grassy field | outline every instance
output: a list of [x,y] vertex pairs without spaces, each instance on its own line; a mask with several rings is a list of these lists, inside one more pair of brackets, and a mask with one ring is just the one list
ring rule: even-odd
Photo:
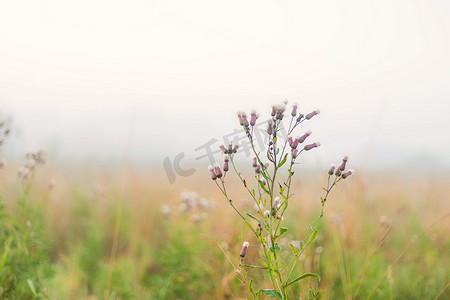
[[[245,225],[241,223],[217,190],[205,171],[183,179],[169,187],[164,176],[146,171],[129,170],[125,172],[103,171],[84,173],[82,169],[70,172],[47,166],[38,168],[33,178],[22,181],[17,178],[17,167],[11,165],[0,170],[2,207],[0,218],[0,238],[2,250],[0,254],[0,297],[7,299],[47,298],[54,299],[246,299],[247,291],[236,278],[234,266],[239,265],[239,249],[244,240],[251,242],[245,263],[255,263],[259,259],[256,244]],[[307,300],[309,286],[320,289],[325,299],[409,299],[448,299],[450,238],[448,232],[450,221],[449,214],[450,177],[442,175],[375,174],[360,172],[344,185],[338,187],[330,198],[318,236],[313,245],[300,259],[297,272],[318,272],[323,279],[319,282],[314,279],[303,281],[292,291]],[[325,176],[315,175],[300,175],[293,184],[296,193],[284,222],[293,231],[280,242],[282,257],[289,248],[288,243],[305,239],[307,225],[319,214],[321,190]],[[231,194],[238,207],[251,211],[251,202],[234,179],[230,178]],[[262,275],[254,271],[255,285],[263,289],[267,283]]]

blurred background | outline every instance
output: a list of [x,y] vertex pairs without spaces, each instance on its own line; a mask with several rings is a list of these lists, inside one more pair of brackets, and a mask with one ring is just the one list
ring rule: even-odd
[[[366,297],[391,262],[434,221],[439,225],[408,257],[407,262],[377,288],[374,298],[403,299],[432,299],[448,286],[449,222],[437,221],[449,211],[450,175],[450,0],[315,1],[234,1],[54,0],[32,1],[0,1],[0,119],[7,121],[10,133],[2,146],[0,156],[7,164],[0,172],[2,198],[13,212],[15,192],[21,185],[16,176],[27,152],[45,148],[47,160],[32,190],[38,211],[42,210],[46,251],[55,274],[47,285],[35,283],[38,294],[46,289],[54,299],[135,299],[237,299],[245,293],[233,277],[233,270],[216,244],[223,243],[233,256],[247,235],[209,178],[208,164],[222,159],[218,152],[209,159],[206,148],[216,149],[240,131],[236,111],[258,110],[261,122],[268,119],[272,105],[288,100],[288,113],[294,102],[304,114],[320,108],[320,114],[302,125],[297,134],[312,130],[311,141],[320,141],[322,146],[302,157],[301,175],[295,183],[302,201],[292,207],[295,220],[299,212],[308,216],[291,226],[300,234],[315,213],[329,163],[339,163],[345,154],[356,173],[336,194],[324,222],[323,236],[314,247],[323,251],[323,260],[305,260],[304,269],[324,273],[321,288],[328,290],[328,299],[353,299],[365,257],[364,249],[376,248],[381,237],[394,224],[391,241],[374,261],[375,269],[370,268],[359,294]],[[203,208],[199,206],[185,214],[184,208],[203,198],[213,203],[209,218],[196,228]],[[238,183],[230,179],[238,199],[245,199]],[[243,152],[237,156],[243,167],[250,156]],[[248,209],[244,200],[236,205]],[[25,280],[24,291],[31,292]]]
[[216,137],[218,146],[225,135],[239,127],[235,113],[239,110],[257,109],[262,119],[270,113],[271,105],[285,100],[298,103],[300,112],[307,113],[317,108],[321,109],[320,119],[305,125],[323,145],[316,153],[313,163],[325,165],[347,153],[358,168],[406,169],[414,171],[448,171],[450,167],[450,61],[449,56],[450,26],[448,1],[264,1],[234,1],[223,3],[212,1],[85,1],[9,1],[0,3],[0,107],[2,115],[12,119],[15,127],[7,152],[20,157],[26,149],[46,148],[54,162],[63,163],[70,161],[100,163],[127,159],[138,165],[151,165],[153,170],[164,173],[163,160],[185,151],[187,163],[203,165],[209,162],[197,159],[201,154],[197,148]]

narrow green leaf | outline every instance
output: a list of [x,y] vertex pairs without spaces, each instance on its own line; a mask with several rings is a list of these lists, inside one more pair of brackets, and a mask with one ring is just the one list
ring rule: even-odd
[[289,244],[290,247],[294,255],[294,256],[298,258],[298,252],[295,247],[291,244]]
[[243,264],[242,267],[249,268],[262,269],[266,269],[269,267],[264,266],[248,265]]
[[249,222],[246,221],[245,223],[253,232],[253,229],[251,225],[250,226]]
[[300,241],[300,248],[302,252],[305,248],[306,247],[304,241]]
[[266,295],[276,299],[282,299],[282,297],[281,293],[275,290],[271,289],[264,289],[260,290]]
[[265,266],[268,267],[268,265],[264,260],[260,259],[259,258],[260,263]]
[[301,275],[298,277],[294,279],[288,283],[286,284],[286,288],[287,287],[296,282],[303,279],[308,277],[312,277],[316,278],[320,281],[321,279],[319,275],[314,273],[306,273],[302,275]]
[[281,227],[280,229],[280,233],[274,237],[276,238],[280,237],[282,235],[288,230],[287,227]]
[[[259,183],[261,187],[264,191],[265,192],[268,194],[269,194],[269,192],[265,187],[262,181],[259,181]],[[262,172],[261,174],[263,174]]]
[[253,291],[252,284],[253,282],[251,278],[249,284],[248,288],[252,295],[255,296],[254,289]]
[[317,230],[314,230],[314,231],[311,235],[306,245],[309,245],[314,240],[317,235],[318,231],[317,233]]
[[247,215],[257,221],[264,226],[268,226],[266,224],[254,216],[248,213],[246,213]]
[[270,181],[270,177],[267,177],[269,176],[265,173],[267,172],[263,170],[260,174],[267,180],[268,183]]
[[278,165],[278,169],[279,168],[284,165],[287,159],[288,154],[286,153],[282,160],[281,161]]
[[27,282],[32,292],[36,297],[37,295],[37,294],[32,280],[30,279],[28,279]]

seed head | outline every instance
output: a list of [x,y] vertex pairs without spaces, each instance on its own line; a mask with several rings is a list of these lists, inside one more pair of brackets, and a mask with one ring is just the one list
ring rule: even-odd
[[222,173],[220,167],[217,163],[215,163],[213,164],[214,168],[214,172],[217,178],[221,178],[222,177]]
[[298,107],[297,103],[294,103],[291,114],[292,117],[295,117],[297,113],[297,107]]
[[228,154],[225,154],[224,157],[224,164],[223,168],[224,172],[227,172],[229,169],[229,162],[230,158]]
[[316,115],[320,113],[320,109],[319,111],[318,109],[310,113],[305,116],[305,119],[309,120],[310,119]]
[[279,200],[280,202],[280,197],[275,197],[274,201],[273,202],[272,208],[276,209],[278,208]]
[[306,139],[311,133],[312,132],[308,130],[305,134],[298,138],[299,143],[303,143]]
[[217,178],[217,177],[214,171],[214,167],[213,165],[209,165],[208,168],[208,169],[210,172],[210,173],[212,180],[216,180]]
[[242,246],[240,253],[240,257],[243,257],[241,258],[245,257],[247,249],[249,246],[250,245],[249,242],[245,241]]
[[305,146],[304,149],[306,151],[308,151],[312,149],[320,146],[320,142],[315,142],[317,143],[313,143]]
[[282,120],[284,115],[283,115],[286,109],[286,106],[283,104],[279,104],[281,105],[276,105],[276,119],[278,120]]
[[347,159],[348,161],[348,156],[344,156],[343,160],[340,166],[339,167],[340,170],[343,171],[345,170]]
[[251,114],[250,125],[253,126],[255,125],[256,121],[257,120],[259,116],[254,109],[253,111],[252,109]]
[[272,105],[272,109],[271,116],[274,117],[275,117],[277,110],[277,109],[276,105]]
[[346,172],[342,174],[342,179],[345,179],[354,173],[354,170],[351,169]]
[[224,154],[227,154],[228,152],[224,145],[220,145],[220,148]]
[[336,167],[333,163],[330,167],[330,168],[328,172],[329,175],[333,175],[334,172]]
[[299,140],[298,139],[294,139],[293,139],[291,144],[290,142],[290,145],[292,149],[296,149],[299,143]]

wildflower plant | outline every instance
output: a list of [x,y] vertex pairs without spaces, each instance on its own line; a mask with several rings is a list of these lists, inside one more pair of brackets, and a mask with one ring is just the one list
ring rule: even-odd
[[[266,132],[268,139],[267,148],[258,150],[255,146],[255,125],[259,115],[253,110],[250,115],[250,121],[244,112],[238,112],[238,119],[249,141],[254,156],[252,160],[255,188],[243,176],[242,172],[238,171],[234,158],[239,146],[229,143],[228,147],[219,146],[225,156],[222,169],[216,162],[208,167],[212,179],[232,207],[255,236],[260,246],[252,249],[249,241],[244,241],[239,256],[239,268],[236,272],[239,280],[247,287],[253,299],[260,299],[262,294],[278,299],[288,299],[292,285],[296,284],[303,279],[311,277],[320,280],[320,275],[313,273],[306,273],[298,275],[296,267],[300,257],[317,236],[319,222],[324,214],[325,203],[332,189],[341,181],[349,177],[353,171],[345,171],[348,158],[346,155],[339,167],[332,165],[328,171],[328,179],[324,194],[321,198],[321,212],[317,219],[309,225],[309,233],[305,240],[301,240],[298,248],[291,243],[289,245],[293,257],[290,261],[284,262],[280,254],[281,247],[278,241],[289,229],[281,224],[293,195],[292,190],[292,181],[295,166],[298,162],[301,154],[312,150],[320,146],[320,142],[306,143],[312,132],[308,131],[294,138],[295,131],[303,122],[307,122],[321,112],[316,110],[305,115],[297,112],[298,106],[294,103],[289,117],[290,121],[286,131],[283,123],[285,116],[287,101],[282,104],[273,106],[271,116],[268,121]],[[227,190],[226,179],[230,166],[232,167],[255,204],[256,213],[240,211],[234,204]],[[248,278],[248,268],[263,270],[271,284],[271,289],[254,289],[253,280]],[[259,248],[259,264],[248,264],[244,263],[246,253]],[[321,293],[311,289],[309,295],[311,299],[320,299]],[[287,132],[287,137],[283,138],[282,132]],[[286,172],[284,177],[280,177],[282,172]]]
[[[0,266],[0,299],[40,299],[47,298],[46,281],[51,275],[52,271],[49,260],[47,246],[45,240],[43,218],[40,209],[31,202],[31,187],[37,166],[45,163],[45,155],[43,151],[34,153],[30,153],[26,155],[27,160],[24,166],[18,170],[18,176],[21,181],[21,185],[20,194],[16,197],[14,202],[16,206],[13,212],[7,211],[2,195],[0,195],[0,251],[1,255]],[[9,128],[5,128],[5,123],[0,122],[0,146],[9,133]]]

